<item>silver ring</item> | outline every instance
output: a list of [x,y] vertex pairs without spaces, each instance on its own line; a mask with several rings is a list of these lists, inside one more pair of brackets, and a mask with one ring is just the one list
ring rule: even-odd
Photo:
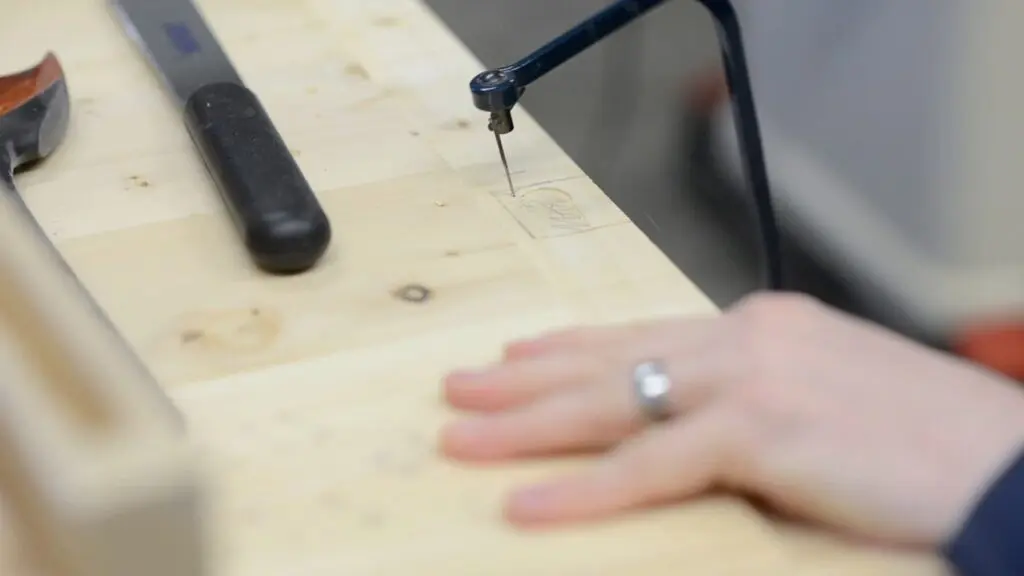
[[671,418],[672,414],[669,397],[672,387],[672,382],[660,363],[656,361],[648,361],[638,364],[633,371],[633,387],[637,402],[644,416],[650,421],[659,422]]

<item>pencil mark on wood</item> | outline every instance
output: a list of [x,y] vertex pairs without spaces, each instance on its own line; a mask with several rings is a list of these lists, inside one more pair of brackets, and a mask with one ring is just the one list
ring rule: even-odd
[[557,178],[535,182],[525,186],[523,186],[521,190],[526,191],[526,190],[543,188],[545,187],[549,187],[553,184],[562,183],[581,179],[587,177],[583,175],[576,175],[572,176]]
[[441,125],[442,129],[450,131],[466,131],[471,129],[475,126],[470,120],[463,118],[459,118]]
[[360,515],[360,525],[364,527],[373,529],[378,528],[384,525],[385,519],[382,513],[376,510],[369,510]]
[[[527,184],[517,185],[517,197],[523,197],[532,191],[546,189],[551,189],[555,188],[553,185],[582,179],[587,177],[584,175],[573,175],[575,176],[564,177],[538,181]],[[500,184],[491,183],[490,194],[497,195],[501,194],[505,196],[509,195],[507,184],[502,177]],[[517,171],[513,170],[510,174],[515,177],[530,173],[528,170],[521,170]],[[522,178],[516,178],[518,182]]]
[[347,498],[340,492],[336,490],[331,490],[321,494],[318,500],[323,507],[336,510],[346,507],[347,503]]
[[373,107],[394,97],[400,94],[398,91],[392,88],[385,88],[373,95],[347,105],[347,108],[351,110],[359,110]]
[[358,78],[364,80],[370,80],[371,76],[364,66],[358,63],[349,63],[344,69],[345,74],[351,77]]
[[258,352],[267,349],[275,342],[283,327],[283,320],[274,311],[252,307],[243,309],[212,311],[192,314],[182,320],[183,327],[179,332],[180,341],[184,347],[218,351],[241,352]]
[[254,432],[257,427],[250,421],[243,421],[238,427],[239,433],[245,437]]
[[317,17],[307,19],[305,23],[307,30],[314,32],[319,32],[327,30],[329,27],[329,23],[325,19]]
[[487,245],[474,247],[467,249],[449,249],[444,251],[442,255],[445,258],[454,258],[482,254],[516,248],[516,244],[513,240],[506,242],[498,242]]
[[316,446],[325,446],[331,443],[334,439],[334,434],[332,430],[326,427],[317,427],[312,433],[312,443]]
[[374,25],[380,28],[394,28],[399,27],[403,25],[403,21],[399,18],[394,16],[383,16],[375,19],[373,22]]
[[286,426],[290,426],[296,423],[296,419],[294,414],[287,410],[282,410],[277,413],[277,420],[279,424]]
[[547,187],[523,191],[515,202],[507,207],[510,212],[530,235],[536,238],[578,233],[592,228],[591,224],[584,213],[576,204],[571,194],[560,189]]
[[94,98],[85,97],[87,98],[81,98],[74,100],[74,106],[79,113],[90,116],[96,116],[95,105],[96,102]]

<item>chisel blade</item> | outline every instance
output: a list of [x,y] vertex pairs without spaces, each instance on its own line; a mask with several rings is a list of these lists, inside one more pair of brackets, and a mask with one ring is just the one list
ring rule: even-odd
[[126,33],[138,47],[168,89],[182,107],[191,95],[203,86],[220,82],[230,82],[242,84],[242,80],[192,0],[110,0],[110,4],[119,18]]

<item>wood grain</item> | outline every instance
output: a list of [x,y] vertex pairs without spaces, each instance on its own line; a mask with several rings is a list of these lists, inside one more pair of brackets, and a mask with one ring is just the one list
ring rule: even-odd
[[[521,196],[510,198],[485,115],[472,107],[467,81],[483,68],[428,9],[415,0],[208,0],[199,3],[242,75],[261,98],[331,217],[336,238],[321,267],[303,276],[270,279],[251,267],[170,100],[99,0],[64,0],[59,11],[12,0],[0,0],[19,16],[4,27],[0,65],[15,70],[49,48],[62,56],[74,100],[73,123],[65,148],[20,181],[29,205],[76,271],[187,415],[191,432],[213,473],[213,548],[219,576],[445,573],[451,575],[747,574],[792,574],[794,556],[772,525],[738,499],[711,499],[555,533],[528,535],[512,531],[498,517],[502,496],[513,484],[586,462],[543,463],[474,471],[442,460],[433,452],[436,428],[451,415],[438,399],[438,381],[448,369],[492,360],[506,341],[560,326],[674,314],[716,314],[713,305],[622,213],[524,110],[505,144]],[[429,288],[430,298],[418,303],[395,296],[409,284]],[[0,573],[23,576],[5,563],[0,555]]]

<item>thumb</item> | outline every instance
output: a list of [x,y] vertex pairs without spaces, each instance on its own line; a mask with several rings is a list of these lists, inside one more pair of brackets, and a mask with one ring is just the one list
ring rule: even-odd
[[555,523],[595,519],[631,509],[671,500],[694,496],[711,488],[725,472],[735,450],[738,430],[734,421],[717,405],[710,406],[647,431],[622,444],[597,465],[577,473],[526,489],[513,495],[505,509],[510,521],[519,524]]

